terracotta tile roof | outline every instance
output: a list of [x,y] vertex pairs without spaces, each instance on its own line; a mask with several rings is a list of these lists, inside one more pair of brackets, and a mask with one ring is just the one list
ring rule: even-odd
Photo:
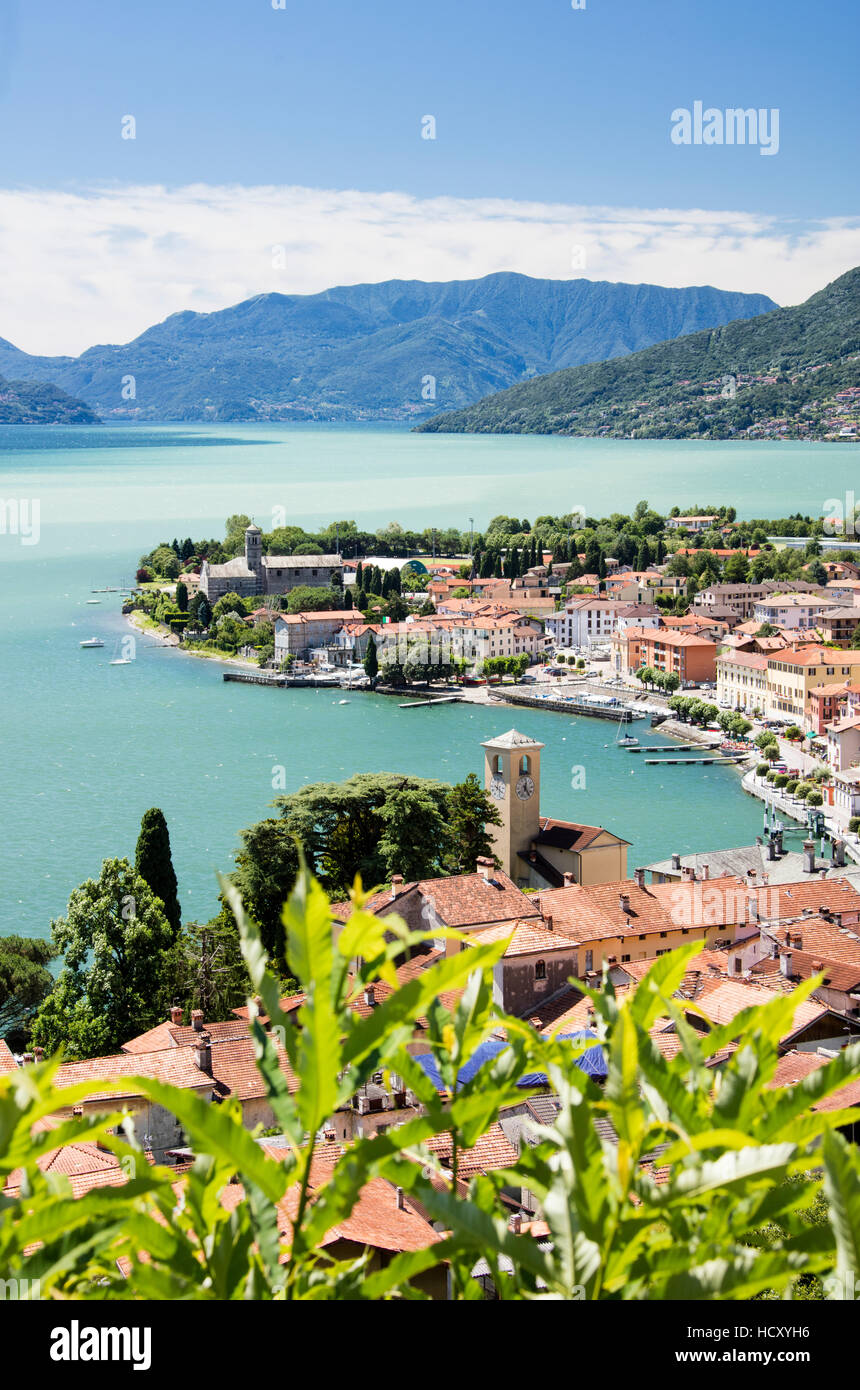
[[[418,1210],[416,1204],[404,1193],[401,1207],[398,1203],[397,1188],[386,1179],[376,1177],[370,1180],[363,1186],[351,1213],[327,1232],[322,1242],[323,1248],[342,1240],[364,1247],[397,1253],[424,1250],[442,1238]],[[336,1151],[321,1149],[316,1151],[312,1160],[309,1187],[312,1199],[332,1177],[335,1160],[341,1156],[335,1145]],[[279,1227],[282,1237],[292,1240],[292,1221],[298,1208],[299,1188],[296,1183],[278,1206]],[[233,1184],[223,1194],[230,1209],[245,1197],[241,1184]],[[268,1157],[283,1161],[285,1150],[263,1143],[263,1148]]]
[[[794,1085],[808,1075],[826,1065],[832,1058],[815,1053],[797,1051],[793,1050],[786,1053],[779,1061],[774,1079],[770,1086],[774,1087]],[[855,1081],[817,1103],[813,1108],[822,1111],[832,1111],[860,1106],[860,1082]]]
[[13,1055],[4,1039],[0,1039],[0,1075],[10,1073],[18,1068]]
[[[212,1079],[198,1069],[189,1048],[177,1048],[142,1054],[122,1053],[100,1058],[68,1062],[60,1065],[53,1084],[62,1089],[93,1080],[119,1081],[139,1075],[152,1078],[187,1089],[203,1090],[212,1087]],[[86,1104],[92,1104],[95,1100],[114,1099],[120,1104],[122,1099],[139,1094],[132,1085],[125,1088],[120,1084],[115,1091],[108,1088],[88,1097]]]
[[171,1032],[172,1024],[168,1021],[163,1021],[152,1028],[130,1039],[122,1045],[121,1051],[125,1053],[143,1053],[162,1050],[174,1046],[175,1042]]
[[[508,1139],[499,1122],[494,1122],[484,1135],[480,1137],[472,1148],[458,1151],[458,1173],[463,1179],[515,1164],[518,1158],[518,1152]],[[450,1134],[441,1133],[430,1137],[426,1142],[427,1147],[434,1152],[444,1167],[450,1168],[452,1161],[452,1142]]]
[[499,941],[512,934],[511,939],[505,951],[505,958],[531,954],[549,954],[555,952],[571,952],[575,947],[570,938],[541,926],[537,921],[529,920],[512,924],[501,924],[474,933],[470,939],[471,943],[477,946]]
[[540,832],[534,841],[535,845],[582,851],[602,835],[608,835],[615,843],[624,844],[630,843],[601,826],[585,825],[547,817],[540,817]]
[[[696,996],[695,1004],[713,1025],[729,1024],[743,1009],[769,1003],[777,996],[776,992],[753,983],[737,980],[715,978],[704,981],[702,991]],[[827,1013],[826,1007],[812,999],[799,1002],[794,1014],[792,1028],[783,1041],[815,1022]]]
[[[405,900],[409,894],[417,893],[427,902],[432,903],[440,923],[454,928],[487,925],[502,921],[513,922],[519,918],[539,915],[537,907],[502,870],[495,870],[490,880],[477,873],[427,879],[405,885],[394,899],[388,888],[372,896],[367,905],[369,911],[382,915],[389,911],[399,911],[406,906]],[[352,908],[348,901],[332,904],[332,913],[336,920],[345,920]]]

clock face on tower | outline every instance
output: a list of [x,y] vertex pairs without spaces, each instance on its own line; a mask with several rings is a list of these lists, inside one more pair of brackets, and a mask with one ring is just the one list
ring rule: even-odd
[[535,788],[534,782],[530,776],[526,775],[521,775],[516,784],[516,794],[522,800],[527,800],[533,795]]
[[496,775],[491,779],[489,790],[494,799],[499,800],[503,800],[506,793],[506,784],[504,780],[501,776]]

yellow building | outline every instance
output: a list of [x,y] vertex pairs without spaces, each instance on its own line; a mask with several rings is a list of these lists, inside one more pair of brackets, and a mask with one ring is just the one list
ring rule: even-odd
[[562,887],[566,882],[596,884],[626,877],[628,842],[603,827],[586,825],[540,815],[540,755],[544,745],[513,729],[482,744],[485,751],[485,787],[497,805],[502,824],[491,828],[494,849],[506,874],[521,888]]
[[768,717],[776,719],[790,719],[801,725],[808,717],[810,691],[815,687],[834,683],[860,675],[860,651],[841,650],[813,645],[804,648],[779,650],[767,658],[767,692],[765,712]]
[[730,651],[718,654],[716,659],[717,697],[718,703],[728,705],[734,710],[765,710],[767,701],[767,657],[760,653],[750,652]]

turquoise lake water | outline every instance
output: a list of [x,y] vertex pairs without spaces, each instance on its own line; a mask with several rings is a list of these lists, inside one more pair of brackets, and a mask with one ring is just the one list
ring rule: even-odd
[[[630,868],[679,852],[749,843],[761,827],[761,808],[740,791],[736,774],[725,768],[653,768],[612,745],[613,725],[546,713],[454,706],[402,712],[388,697],[355,695],[342,707],[340,692],[271,690],[224,684],[221,667],[140,640],[134,665],[110,667],[118,639],[129,632],[116,594],[88,607],[91,589],[133,577],[139,555],[163,538],[222,534],[226,515],[246,511],[268,527],[274,507],[308,527],[345,517],[372,528],[390,521],[480,528],[497,512],[530,517],[583,504],[592,515],[630,509],[642,496],[658,507],[697,502],[734,503],[742,516],[819,512],[825,499],[852,487],[853,451],[838,445],[737,445],[420,435],[389,426],[194,426],[148,427],[0,427],[0,499],[39,499],[40,542],[24,546],[19,536],[0,533],[0,934],[45,935],[73,889],[109,856],[132,855],[142,812],[160,805],[168,819],[185,918],[208,916],[216,903],[215,871],[229,869],[239,829],[264,816],[273,797],[273,768],[284,766],[288,787],[381,768],[455,780],[482,768],[481,740],[515,725],[543,741],[542,810],[560,817],[608,826],[631,842]],[[571,790],[572,768],[585,768],[586,790]],[[82,652],[78,642],[96,634],[106,647]]]

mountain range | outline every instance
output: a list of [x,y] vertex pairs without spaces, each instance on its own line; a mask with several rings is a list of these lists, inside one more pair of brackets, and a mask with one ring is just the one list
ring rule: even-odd
[[488,394],[555,370],[622,356],[664,340],[759,315],[775,307],[766,296],[699,287],[676,289],[583,280],[541,280],[514,273],[498,273],[475,280],[444,283],[395,281],[331,289],[316,295],[264,294],[214,313],[178,312],[127,344],[93,346],[77,357],[31,356],[0,338],[0,371],[23,381],[50,382],[83,401],[105,419],[202,420],[418,419],[470,405]]
[[427,431],[529,433],[646,438],[765,438],[860,439],[860,268],[853,269],[796,307],[782,308],[664,342],[624,357],[562,370],[494,394],[468,408],[436,417],[419,427]]

